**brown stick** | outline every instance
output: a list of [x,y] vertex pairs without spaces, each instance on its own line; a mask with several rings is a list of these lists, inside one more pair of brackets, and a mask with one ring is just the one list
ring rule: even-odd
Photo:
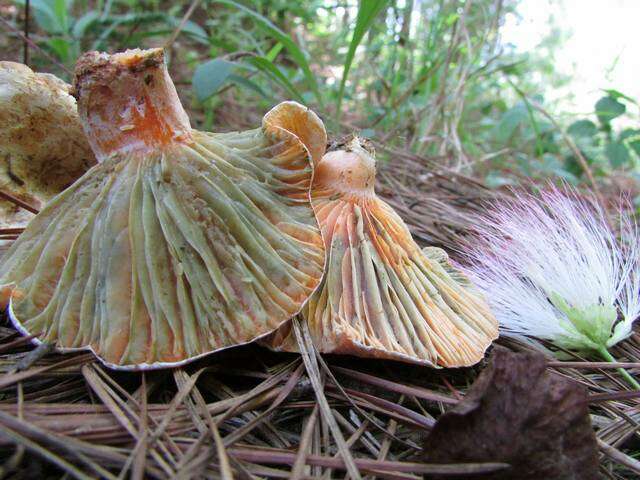
[[[422,474],[451,475],[468,475],[495,472],[509,468],[508,464],[495,462],[489,463],[432,464],[391,461],[383,461],[361,458],[354,458],[355,465],[361,470],[368,470],[387,471]],[[241,448],[229,448],[228,453],[237,459],[257,463],[280,465],[294,465],[297,456],[295,452],[291,453],[281,451]],[[318,455],[307,455],[306,464],[345,470],[346,466],[340,457],[329,457]]]
[[30,0],[26,0],[25,5],[24,35],[25,39],[23,43],[23,63],[28,66],[30,58],[29,51],[29,44],[28,40],[29,38],[30,16]]
[[619,463],[623,465],[627,468],[637,473],[640,473],[640,461],[637,460],[629,456],[598,438],[598,445],[601,451],[612,459]]
[[[0,191],[0,198],[8,201],[26,210],[35,214],[37,214],[40,212],[36,208],[21,200],[8,193]],[[3,20],[0,16],[0,20]]]
[[0,16],[0,22],[8,29],[21,38],[24,42],[28,43],[31,47],[36,49],[40,52],[57,66],[63,70],[71,76],[73,76],[73,72],[68,68],[61,63],[54,57],[45,50],[40,47],[29,38],[25,36],[23,32],[16,28],[8,21]]
[[630,368],[640,368],[640,362],[617,362],[613,363],[607,362],[587,362],[555,361],[551,361],[547,363],[547,367],[564,368],[591,369],[607,369]]
[[16,235],[20,234],[24,231],[24,227],[10,227],[8,228],[0,228],[0,235]]

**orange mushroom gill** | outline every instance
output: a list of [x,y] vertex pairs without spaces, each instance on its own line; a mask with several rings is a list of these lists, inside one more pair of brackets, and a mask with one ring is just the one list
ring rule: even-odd
[[[451,266],[444,251],[436,248],[420,249],[402,220],[389,205],[377,197],[374,190],[375,174],[375,159],[356,138],[343,149],[327,153],[317,164],[312,191],[312,199],[327,251],[327,263],[322,284],[302,312],[318,351],[329,353],[344,353],[367,357],[392,359],[441,367],[465,366],[478,362],[493,339],[497,338],[498,326],[484,300],[473,288],[462,274]],[[268,340],[275,349],[297,351],[296,341],[289,327],[284,327]]]

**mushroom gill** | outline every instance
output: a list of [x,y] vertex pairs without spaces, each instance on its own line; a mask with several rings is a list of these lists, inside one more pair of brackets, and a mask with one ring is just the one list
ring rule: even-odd
[[[9,314],[17,328],[63,350],[91,348],[102,361],[116,368],[151,368],[180,364],[210,352],[251,341],[269,333],[298,312],[321,280],[324,263],[324,247],[309,197],[313,169],[308,146],[325,131],[319,119],[299,104],[287,102],[265,116],[261,129],[221,134],[205,133],[192,129],[165,66],[163,51],[157,49],[129,51],[112,55],[90,52],[78,61],[74,86],[83,127],[99,163],[70,187],[47,204],[10,249],[0,267],[0,283],[5,294],[10,291]],[[291,118],[297,119],[294,133],[286,126]]]
[[[312,190],[312,201],[321,229],[327,252],[327,262],[323,282],[302,312],[313,340],[319,352],[351,354],[364,357],[384,358],[441,367],[453,367],[471,365],[479,361],[490,344],[498,335],[498,325],[481,295],[476,292],[462,273],[451,266],[444,251],[435,247],[419,248],[402,220],[389,205],[377,197],[374,190],[375,176],[375,159],[355,138],[344,149],[328,152],[317,164]],[[268,339],[268,344],[277,349],[292,351],[298,350],[290,326],[286,325]]]

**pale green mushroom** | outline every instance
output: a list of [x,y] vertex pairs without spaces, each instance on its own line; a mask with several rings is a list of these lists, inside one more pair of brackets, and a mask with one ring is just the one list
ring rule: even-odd
[[192,129],[165,66],[163,51],[155,49],[129,51],[112,55],[90,52],[78,61],[74,86],[83,127],[99,163],[69,188],[48,203],[11,248],[0,268],[0,281],[13,323],[24,333],[37,335],[37,341],[53,343],[59,350],[90,349],[104,362],[116,368],[151,368],[181,364],[211,352],[252,341],[269,333],[298,312],[321,280],[325,258],[320,232],[311,205],[309,192],[313,169],[310,159],[315,146],[327,140],[319,117],[293,101],[282,104],[265,116],[261,127],[250,131],[220,134],[204,133]]

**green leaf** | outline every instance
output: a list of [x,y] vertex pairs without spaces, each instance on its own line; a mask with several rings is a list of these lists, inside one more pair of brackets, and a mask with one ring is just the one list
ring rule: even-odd
[[226,60],[220,59],[214,59],[196,66],[192,80],[192,84],[197,98],[201,103],[214,95],[225,82],[234,70],[235,64]]
[[101,13],[96,10],[90,10],[83,15],[77,20],[73,26],[72,32],[72,36],[77,39],[80,39],[84,37],[85,33],[89,27],[93,26],[94,23],[98,21]]
[[[56,0],[31,0],[30,5],[35,19],[38,26],[48,33],[55,34],[64,33],[65,31],[61,22],[56,13]],[[25,6],[25,0],[16,0],[16,3],[21,6]]]
[[629,147],[635,151],[640,156],[640,130],[636,129],[625,129],[620,133],[619,137],[619,141],[625,143]]
[[277,55],[279,54],[283,47],[283,45],[281,42],[277,42],[276,45],[269,50],[265,56],[265,58],[272,62],[276,59]]
[[52,0],[53,6],[53,10],[57,18],[62,32],[67,33],[69,30],[69,17],[68,12],[70,12],[72,8],[73,4],[73,0]]
[[611,96],[603,97],[595,104],[596,114],[600,122],[604,125],[608,125],[615,118],[625,113],[627,107]]
[[322,105],[322,100],[315,75],[312,72],[308,62],[307,57],[300,47],[294,42],[292,38],[273,24],[270,20],[242,5],[232,0],[214,0],[218,3],[236,8],[248,15],[255,21],[257,26],[264,30],[271,36],[283,45],[297,65],[302,71],[309,88],[312,90],[319,104]]
[[528,113],[526,108],[521,104],[519,104],[505,112],[496,126],[495,129],[496,140],[503,143],[509,140],[513,135],[517,127],[528,118]]
[[618,141],[614,141],[606,145],[605,152],[606,155],[609,160],[610,164],[613,168],[619,168],[623,166],[629,162],[630,158],[629,150],[627,148],[624,144]]
[[358,46],[378,15],[387,4],[387,0],[360,0],[357,15],[356,23],[345,61],[343,74],[339,89],[336,110],[336,116],[339,117],[341,113],[341,104],[348,75]]
[[280,84],[298,101],[302,103],[305,103],[300,93],[282,72],[274,64],[264,57],[253,56],[244,58],[250,64],[259,70],[265,73],[273,80]]
[[567,131],[571,136],[576,137],[593,137],[597,132],[597,126],[593,122],[589,120],[583,119],[584,120],[579,120],[573,123],[568,127]]
[[72,58],[70,44],[67,40],[57,37],[59,38],[50,38],[45,41],[48,46],[62,62],[72,61]]
[[373,129],[369,128],[367,128],[360,130],[359,135],[359,136],[370,139],[375,137],[376,133],[377,132]]
[[269,95],[257,84],[249,79],[239,75],[233,74],[229,74],[228,80],[239,85],[241,85],[254,91],[264,98],[269,98]]
[[[186,34],[198,41],[199,43],[208,44],[208,35],[206,31],[200,26],[192,21],[188,20],[182,27],[180,34]],[[173,16],[167,16],[166,23],[175,28],[181,23],[181,19],[177,18]]]
[[608,96],[613,98],[617,100],[617,99],[621,98],[626,100],[634,104],[637,104],[637,101],[631,97],[630,97],[619,91],[614,89],[604,89],[603,91],[608,94]]
[[496,189],[504,186],[513,185],[517,182],[513,179],[496,172],[491,171],[485,179],[485,182],[489,188]]

